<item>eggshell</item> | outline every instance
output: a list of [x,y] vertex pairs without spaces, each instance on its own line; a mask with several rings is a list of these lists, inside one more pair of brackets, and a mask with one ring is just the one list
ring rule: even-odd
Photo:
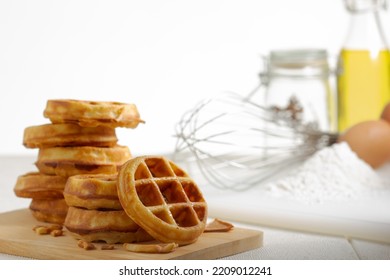
[[352,151],[354,151],[357,155],[360,158],[374,168],[378,168],[386,162],[390,160],[390,124],[384,120],[380,120],[366,121],[355,125],[348,129],[338,138],[338,142],[344,141],[348,143]]

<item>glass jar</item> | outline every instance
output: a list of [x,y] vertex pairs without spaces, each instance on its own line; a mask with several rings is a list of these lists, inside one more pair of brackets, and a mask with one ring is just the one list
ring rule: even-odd
[[295,49],[291,50],[277,50],[271,51],[269,55],[264,58],[265,69],[260,75],[261,79],[261,83],[264,88],[264,94],[258,101],[268,107],[273,107],[283,110],[294,105],[303,123],[310,123],[321,131],[330,132],[336,129],[336,111],[335,97],[332,90],[330,79],[331,72],[329,67],[327,51],[322,49]]

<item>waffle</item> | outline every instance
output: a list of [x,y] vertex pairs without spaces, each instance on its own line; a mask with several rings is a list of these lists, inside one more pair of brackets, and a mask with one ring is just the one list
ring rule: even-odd
[[107,126],[112,127],[119,127],[136,128],[139,123],[143,122],[140,118],[137,108],[134,104],[130,104],[115,102],[101,102],[65,99],[59,99],[57,100],[48,100],[44,113],[45,117],[50,119],[52,123],[75,123],[85,127]]
[[47,124],[28,127],[24,129],[23,145],[28,148],[42,148],[64,146],[87,146],[110,147],[115,146],[118,140],[114,128],[106,127],[82,127],[76,124],[64,123],[58,124]]
[[64,192],[64,196],[67,203],[70,206],[80,207],[88,209],[100,209],[123,210],[118,197],[116,184],[117,180],[117,175],[103,174],[94,174],[92,175],[77,175],[69,177],[65,186]]
[[234,228],[234,225],[228,222],[215,218],[214,220],[209,223],[207,223],[205,228],[204,232],[227,232]]
[[204,230],[207,218],[207,205],[203,196],[195,182],[180,168],[172,162],[163,157],[144,156],[132,159],[125,163],[120,170],[118,180],[118,195],[122,205],[127,214],[138,224],[157,240],[167,243],[173,242],[182,245],[195,242]]
[[112,174],[117,173],[119,167],[132,157],[131,156],[128,146],[120,146],[118,145],[114,147],[93,147],[89,146],[73,147],[62,147],[44,148],[39,150],[38,158],[35,164],[41,173],[58,175],[60,176],[67,177],[80,174],[98,174],[96,173]]
[[63,191],[67,180],[63,177],[54,175],[48,175],[37,172],[32,172],[19,176],[17,179],[17,181],[14,187],[14,192],[16,196],[25,198],[42,199],[54,199],[63,198]]
[[88,242],[100,241],[104,241],[107,243],[117,243],[149,241],[154,239],[141,228],[130,218],[126,214],[123,210],[111,211],[90,210],[74,207],[69,207],[69,210],[64,225],[71,234],[77,239],[82,239]]
[[37,221],[59,224],[63,224],[67,215],[68,207],[64,199],[43,200],[37,199],[32,199],[29,207],[32,214]]

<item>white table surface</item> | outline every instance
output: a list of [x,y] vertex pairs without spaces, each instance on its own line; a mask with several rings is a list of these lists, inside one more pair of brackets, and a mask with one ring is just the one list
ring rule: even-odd
[[[232,221],[235,226],[257,229],[263,231],[264,235],[264,243],[261,248],[228,257],[225,259],[250,259],[283,260],[289,259],[302,260],[308,259],[325,260],[337,260],[341,259],[354,260],[358,259],[375,260],[390,260],[390,244],[337,236],[288,230],[252,224],[236,221]],[[16,197],[14,194],[13,189],[17,176],[36,169],[34,165],[35,158],[31,156],[2,156],[0,159],[0,213],[28,207],[30,200]],[[24,259],[20,257],[8,255],[0,253],[0,259]]]

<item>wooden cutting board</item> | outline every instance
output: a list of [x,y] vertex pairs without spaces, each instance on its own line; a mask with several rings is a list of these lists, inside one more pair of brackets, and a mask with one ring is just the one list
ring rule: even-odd
[[124,250],[120,244],[116,244],[114,250],[100,250],[101,244],[96,242],[96,249],[87,251],[78,247],[76,240],[65,231],[64,236],[56,237],[49,235],[38,235],[32,229],[34,226],[44,224],[35,220],[28,209],[23,209],[1,214],[0,215],[0,252],[3,253],[37,259],[103,259],[107,260],[112,259],[156,260],[163,259],[215,259],[239,253],[261,247],[263,242],[263,233],[259,231],[239,228],[235,228],[228,232],[222,232],[204,233],[195,243],[177,248],[174,252],[163,254],[155,254],[135,253]]

